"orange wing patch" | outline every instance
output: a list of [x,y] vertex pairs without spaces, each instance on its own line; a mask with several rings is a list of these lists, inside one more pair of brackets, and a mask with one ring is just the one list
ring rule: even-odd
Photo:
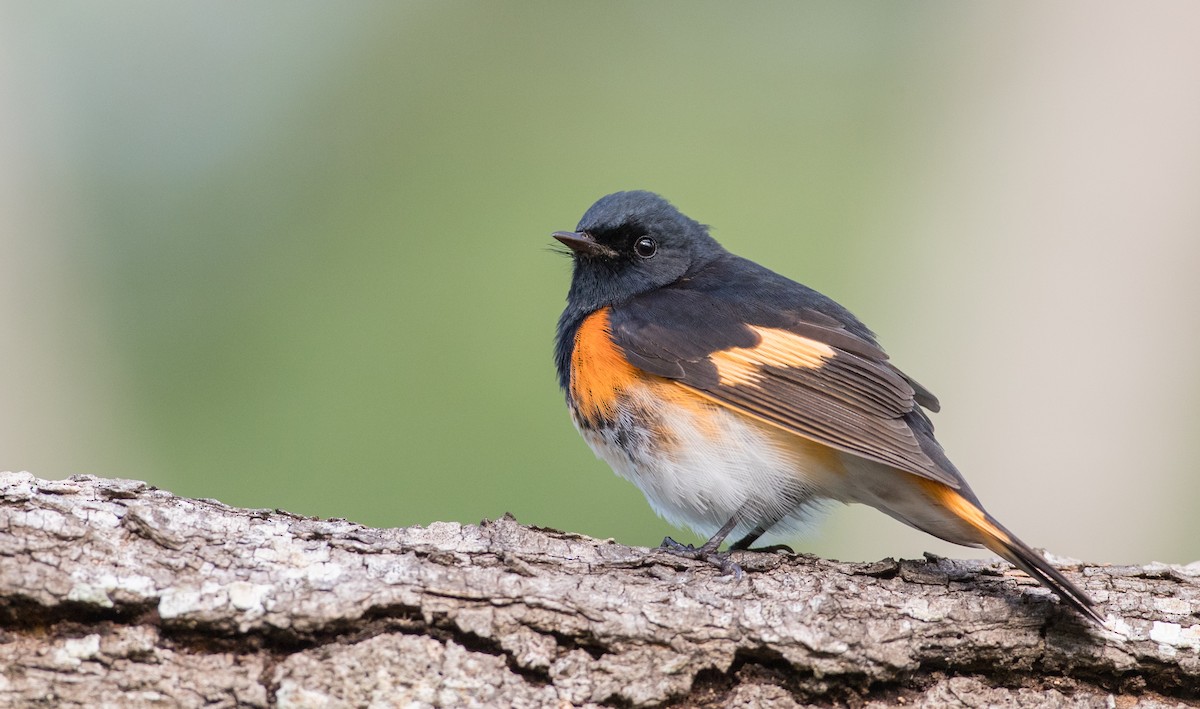
[[583,420],[594,424],[615,417],[618,397],[630,386],[641,378],[641,373],[627,361],[621,351],[612,341],[609,314],[611,310],[607,307],[599,310],[584,319],[577,331],[571,356],[570,387],[571,397],[578,414]]
[[734,348],[711,353],[710,360],[717,368],[720,385],[752,385],[762,380],[762,367],[767,366],[812,369],[820,368],[825,361],[834,357],[835,352],[829,345],[782,329],[749,326],[759,338],[758,345],[746,348]]

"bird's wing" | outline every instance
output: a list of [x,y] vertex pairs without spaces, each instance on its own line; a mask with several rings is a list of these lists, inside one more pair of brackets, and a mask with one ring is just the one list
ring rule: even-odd
[[[768,309],[753,305],[755,297],[730,297],[738,288],[732,285],[721,293],[685,288],[663,288],[614,307],[610,316],[611,335],[631,363],[644,371],[676,381],[715,402],[801,436],[959,489],[966,486],[933,437],[931,424],[919,404],[937,411],[937,401],[929,392],[892,366],[866,329],[842,309],[815,292],[788,281],[801,297]],[[853,321],[849,329],[838,316]],[[780,301],[777,293],[768,302]]]

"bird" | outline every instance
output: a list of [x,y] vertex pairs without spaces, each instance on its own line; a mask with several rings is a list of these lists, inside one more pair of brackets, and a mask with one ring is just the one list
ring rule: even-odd
[[[557,324],[554,359],[573,424],[597,456],[640,489],[655,512],[676,527],[687,527],[708,540],[697,548],[665,539],[661,549],[708,562],[741,576],[728,551],[751,549],[761,536],[803,530],[831,503],[867,504],[909,526],[955,544],[987,548],[1043,584],[1089,621],[1105,625],[1092,598],[987,512],[936,439],[928,412],[939,412],[940,402],[930,391],[893,365],[870,329],[833,299],[723,248],[702,225],[653,192],[636,190],[608,194],[588,208],[574,230],[552,233],[573,261],[567,304]],[[728,537],[735,540],[724,553],[719,549]]]

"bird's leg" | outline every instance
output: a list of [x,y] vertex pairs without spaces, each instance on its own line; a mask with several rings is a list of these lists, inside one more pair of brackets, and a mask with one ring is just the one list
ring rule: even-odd
[[754,542],[758,540],[767,530],[764,525],[760,525],[730,546],[730,550],[748,550]]
[[731,560],[728,552],[719,552],[719,547],[731,531],[738,525],[739,517],[736,513],[732,518],[721,527],[711,538],[698,548],[689,544],[685,545],[678,542],[669,537],[665,537],[659,548],[669,553],[686,558],[705,561],[719,567],[723,574],[731,574],[739,581],[743,574],[742,568]]
[[[755,542],[774,525],[774,521],[768,523],[760,524],[752,531],[734,543],[729,548],[730,551],[741,550],[751,550],[751,545]],[[786,551],[792,554],[796,553],[792,548],[784,544],[779,544],[755,549],[752,551],[767,552]]]

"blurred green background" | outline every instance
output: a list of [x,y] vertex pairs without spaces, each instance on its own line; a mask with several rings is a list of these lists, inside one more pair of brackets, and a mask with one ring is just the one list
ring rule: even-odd
[[[500,516],[645,545],[675,531],[654,517],[638,491],[597,462],[569,424],[551,366],[552,335],[569,279],[569,261],[550,252],[550,231],[571,228],[594,199],[615,189],[654,189],[706,224],[727,247],[836,297],[875,329],[897,363],[940,396],[939,437],[990,509],[1032,544],[1095,561],[1191,561],[1200,558],[1199,480],[1200,362],[1200,7],[1194,4],[722,3],[2,3],[0,10],[0,467],[55,478],[77,473],[144,479],[180,494],[388,526]],[[868,510],[840,510],[802,549],[847,559],[964,553]]]

